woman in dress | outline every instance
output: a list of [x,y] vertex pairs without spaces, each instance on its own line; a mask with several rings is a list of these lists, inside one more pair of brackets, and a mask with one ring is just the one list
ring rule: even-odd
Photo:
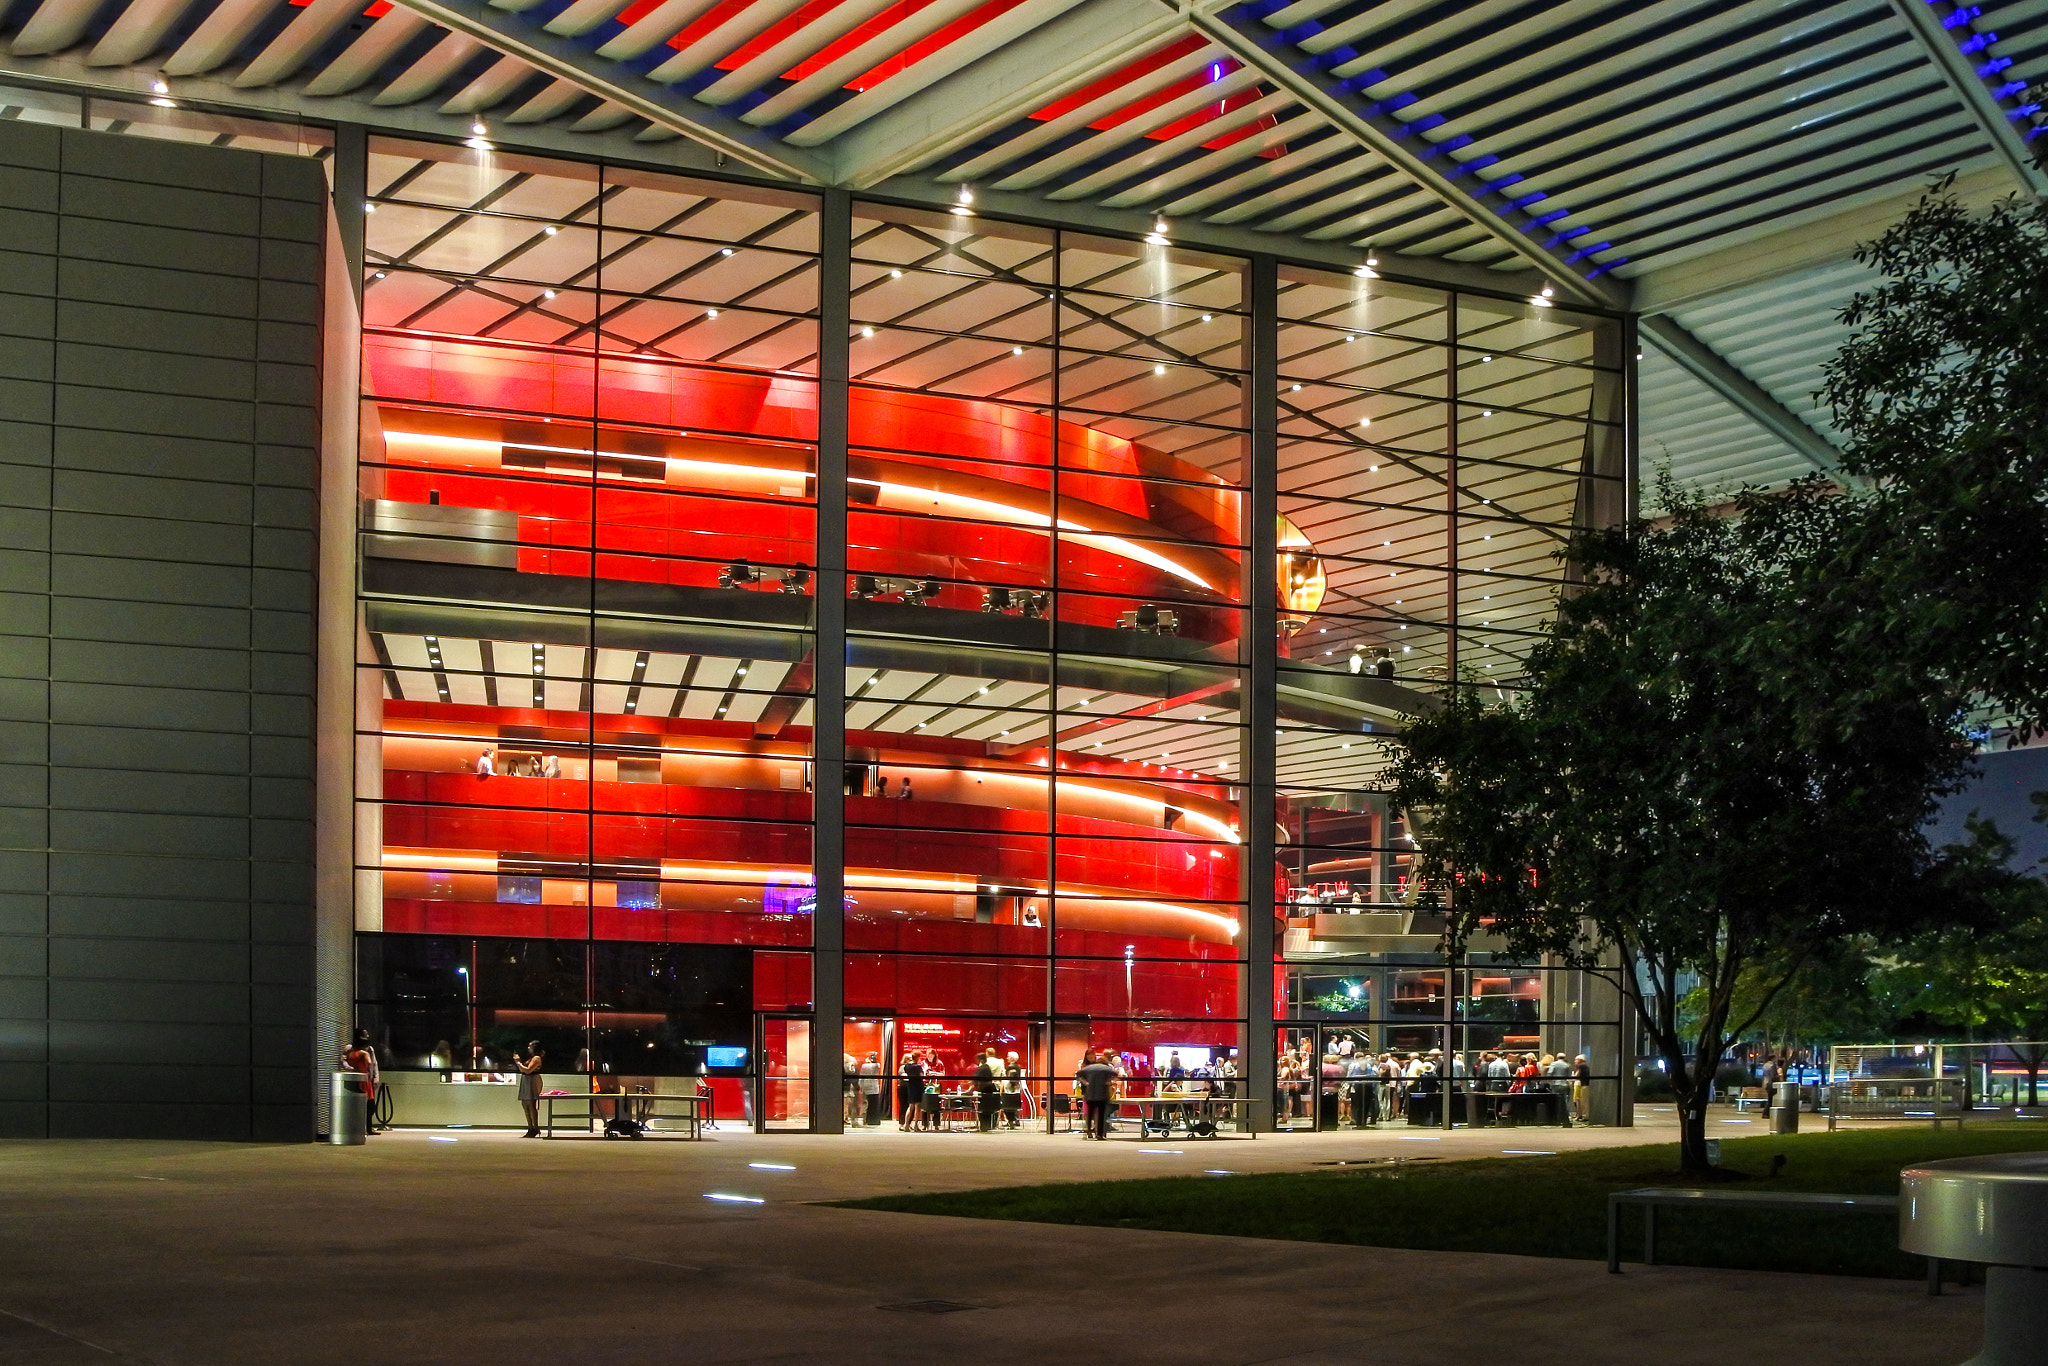
[[527,1119],[527,1130],[522,1137],[535,1138],[540,1136],[538,1116],[542,1067],[545,1055],[538,1041],[529,1041],[524,1054],[515,1054],[515,1062],[518,1074],[517,1095]]

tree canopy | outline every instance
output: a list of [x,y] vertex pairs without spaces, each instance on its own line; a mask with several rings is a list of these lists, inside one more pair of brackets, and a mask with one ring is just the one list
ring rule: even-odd
[[2048,373],[2048,203],[2015,197],[1978,213],[1958,203],[1943,180],[1910,214],[1856,254],[1883,279],[1851,300],[1841,318],[1854,332],[1825,370],[1824,397],[1846,439],[1843,468],[1867,483],[1858,516],[1845,524],[1844,554],[1861,560],[1875,594],[1849,576],[1839,582],[1862,607],[1843,627],[1851,633],[1884,638],[1902,648],[1898,658],[1939,669],[1958,686],[2000,706],[2024,731],[2048,728]]
[[[1610,968],[1637,1006],[1681,1103],[1686,1167],[1704,1169],[1704,1109],[1717,1059],[1804,963],[1833,944],[1862,934],[1888,941],[1982,915],[1982,890],[2003,877],[1988,849],[1932,850],[1923,831],[1939,795],[1960,786],[1970,760],[1959,695],[1900,662],[1881,634],[1845,638],[1836,615],[1847,599],[1830,580],[1849,504],[1810,484],[1781,496],[1745,495],[1739,516],[1723,516],[1673,493],[1669,519],[1582,534],[1570,552],[1582,582],[1564,598],[1550,635],[1531,652],[1523,689],[1509,701],[1467,686],[1406,730],[1391,773],[1393,798],[1420,826],[1422,874],[1447,887],[1452,938],[1496,934],[1515,952]],[[1699,1010],[1683,1013],[1680,1001],[1696,981]]]

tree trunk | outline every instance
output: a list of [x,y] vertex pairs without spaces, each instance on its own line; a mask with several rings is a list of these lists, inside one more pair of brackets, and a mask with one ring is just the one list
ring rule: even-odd
[[1704,1180],[1711,1169],[1707,1158],[1706,1139],[1706,1103],[1710,1093],[1704,1084],[1698,1084],[1691,1095],[1681,1097],[1679,1106],[1681,1175]]

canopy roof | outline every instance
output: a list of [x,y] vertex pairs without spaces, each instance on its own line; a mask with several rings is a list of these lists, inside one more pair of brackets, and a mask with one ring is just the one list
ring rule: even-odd
[[1140,232],[1163,216],[1174,239],[1346,264],[1376,254],[1388,271],[1528,293],[1547,282],[1562,297],[1643,315],[1641,419],[1645,478],[1666,462],[1682,481],[1710,488],[1832,469],[1835,437],[1812,399],[1820,364],[1840,341],[1835,311],[1863,279],[1848,255],[1950,170],[1971,199],[2048,189],[2031,141],[2042,125],[2033,90],[2048,76],[2048,0],[1957,7],[1948,0],[1383,0],[1257,0],[361,0],[0,0],[0,74],[198,103],[450,136],[572,152],[952,203],[965,189],[987,210]]

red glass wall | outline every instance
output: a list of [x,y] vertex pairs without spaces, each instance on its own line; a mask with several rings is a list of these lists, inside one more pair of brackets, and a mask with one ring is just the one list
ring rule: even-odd
[[[471,1061],[502,1053],[542,1006],[579,1019],[578,1069],[696,1069],[704,1052],[675,1052],[669,1036],[747,1047],[753,1011],[810,1008],[813,618],[817,417],[817,211],[813,197],[457,148],[378,141],[371,146],[364,293],[358,805],[359,930],[457,944],[578,945],[582,981],[551,980],[547,1002],[521,974],[429,973],[433,986],[374,983],[394,1063],[418,1065],[426,1030],[406,1026],[407,1003],[464,994]],[[567,1042],[549,1045],[550,1070],[568,1070]]]
[[857,206],[854,222],[849,487],[846,1006],[850,1017],[898,1024],[849,1034],[849,1052],[890,1072],[910,1055],[956,1078],[981,1046],[1015,1053],[1039,1095],[1061,1088],[1087,1045],[1126,1053],[1133,1073],[1152,1069],[1154,1045],[1229,1054],[1243,1042],[1242,734],[1246,300],[1241,264],[1178,250],[984,221],[977,216]]

